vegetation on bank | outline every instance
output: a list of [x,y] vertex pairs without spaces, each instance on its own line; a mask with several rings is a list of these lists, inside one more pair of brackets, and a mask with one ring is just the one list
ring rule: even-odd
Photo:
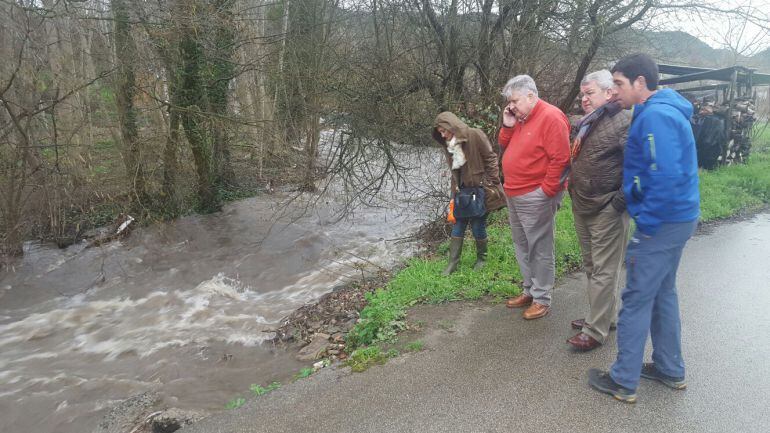
[[[507,2],[503,7],[492,2],[395,1],[376,7],[367,3],[318,0],[251,2],[229,0],[103,1],[0,1],[0,54],[8,61],[0,62],[0,226],[0,255],[23,256],[25,240],[38,239],[66,246],[86,236],[89,229],[114,222],[120,213],[130,214],[141,224],[195,212],[214,212],[228,199],[274,188],[277,183],[297,185],[300,191],[313,191],[317,177],[332,173],[357,187],[369,184],[371,193],[399,168],[391,157],[396,143],[429,144],[428,130],[436,113],[448,108],[489,132],[496,127],[500,88],[514,73],[527,72],[536,78],[541,96],[568,112],[573,107],[582,78],[592,66],[637,50],[640,45],[657,59],[714,68],[727,59],[696,38],[681,32],[650,32],[650,22],[685,11],[744,22],[747,13],[756,19],[762,14],[754,7],[717,11],[696,1],[684,7],[673,2],[606,1],[586,15],[586,2]],[[748,59],[733,49],[738,43],[733,34],[723,42],[742,63],[764,63],[760,52]],[[330,130],[343,130],[332,154],[322,155]],[[374,153],[383,157],[385,164],[370,164]]]
[[[406,267],[395,275],[387,285],[369,296],[368,305],[362,310],[360,322],[347,335],[347,343],[354,348],[380,342],[393,341],[398,332],[406,328],[405,316],[408,308],[418,303],[437,303],[459,300],[473,300],[488,294],[500,300],[520,293],[521,275],[516,261],[505,209],[490,214],[487,231],[489,241],[487,265],[480,271],[475,273],[472,269],[476,257],[474,242],[470,235],[466,239],[458,271],[447,277],[439,276],[446,265],[447,243],[441,245],[435,255],[410,259]],[[580,252],[571,212],[569,198],[565,197],[556,220],[556,245],[557,255],[556,264],[557,274],[561,275],[577,268],[580,262]]]
[[[418,303],[437,303],[456,300],[473,300],[487,294],[499,299],[520,293],[520,273],[516,262],[505,210],[490,214],[488,231],[489,243],[489,257],[486,267],[480,272],[471,271],[476,256],[472,238],[466,238],[459,270],[448,277],[439,276],[446,263],[447,243],[443,244],[435,254],[411,259],[405,268],[396,274],[386,286],[369,295],[367,307],[362,310],[360,322],[348,333],[347,341],[350,349],[394,340],[397,333],[406,328],[406,309]],[[746,164],[724,166],[712,171],[700,171],[702,221],[707,222],[732,216],[744,211],[757,209],[770,203],[770,128],[762,128],[754,141],[753,152]],[[556,218],[556,265],[558,277],[580,266],[580,250],[574,227],[570,200],[566,196]]]

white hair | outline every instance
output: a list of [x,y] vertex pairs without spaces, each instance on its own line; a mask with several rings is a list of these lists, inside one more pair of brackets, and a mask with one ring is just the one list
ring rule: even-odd
[[608,90],[612,88],[614,84],[613,81],[613,77],[609,70],[605,69],[593,72],[586,75],[581,82],[581,86],[587,85],[591,82],[595,82],[600,89],[604,90]]
[[506,83],[501,92],[502,96],[508,99],[512,96],[513,92],[526,93],[531,92],[537,97],[538,95],[538,91],[534,80],[528,75],[519,75],[512,78]]

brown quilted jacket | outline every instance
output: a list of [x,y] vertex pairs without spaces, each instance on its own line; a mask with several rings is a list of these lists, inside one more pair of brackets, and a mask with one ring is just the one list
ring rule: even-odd
[[623,153],[632,116],[631,110],[621,110],[613,115],[606,113],[599,119],[583,140],[578,154],[573,157],[568,187],[572,201],[573,210],[577,213],[583,215],[595,214],[610,203],[619,212],[625,211],[625,201],[622,189],[623,175]]

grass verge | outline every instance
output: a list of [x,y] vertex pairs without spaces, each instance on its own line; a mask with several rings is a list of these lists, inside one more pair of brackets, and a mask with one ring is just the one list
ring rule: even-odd
[[[361,312],[360,320],[347,336],[348,348],[365,347],[376,343],[393,341],[398,332],[406,328],[406,309],[418,303],[439,303],[448,301],[477,299],[486,294],[501,298],[518,294],[521,275],[516,261],[505,209],[491,214],[488,226],[489,251],[487,265],[480,273],[471,270],[476,257],[472,239],[466,238],[459,270],[447,278],[439,275],[446,264],[447,242],[438,248],[438,254],[410,259],[404,269],[399,272],[382,288],[367,296],[368,304]],[[700,176],[702,222],[730,217],[742,211],[758,209],[770,202],[770,128],[764,128],[754,141],[753,152],[747,164],[725,166],[712,171],[701,171]],[[558,277],[580,266],[580,250],[574,227],[570,199],[566,196],[556,217],[556,268]]]
[[760,126],[761,133],[754,140],[752,147],[752,152],[747,163],[720,167],[711,171],[701,171],[700,176],[701,208],[701,220],[706,222],[729,217],[744,211],[756,210],[770,203],[770,127]]
[[[406,267],[395,275],[386,285],[368,296],[368,305],[362,310],[360,322],[347,335],[347,342],[354,347],[364,346],[379,342],[393,341],[398,332],[406,328],[405,317],[407,308],[418,303],[437,303],[459,300],[473,300],[488,294],[501,299],[520,293],[521,275],[516,261],[505,209],[491,214],[487,230],[489,242],[487,264],[480,272],[471,271],[476,258],[473,238],[466,239],[459,270],[446,278],[439,275],[446,265],[447,243],[438,248],[438,255],[410,259]],[[580,264],[580,252],[574,226],[569,198],[565,197],[561,210],[556,215],[556,250],[558,254],[556,261],[557,274],[561,275],[575,269]]]

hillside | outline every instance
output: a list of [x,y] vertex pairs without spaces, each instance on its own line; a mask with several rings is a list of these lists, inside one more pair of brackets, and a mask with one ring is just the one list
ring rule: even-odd
[[635,51],[644,51],[649,52],[662,63],[666,63],[713,68],[727,67],[736,64],[759,69],[763,72],[770,72],[770,48],[749,57],[738,55],[736,59],[729,49],[715,49],[693,35],[680,31],[668,31],[658,32],[630,29],[618,33],[605,47],[597,57],[609,60],[617,57],[618,53],[627,53]]

